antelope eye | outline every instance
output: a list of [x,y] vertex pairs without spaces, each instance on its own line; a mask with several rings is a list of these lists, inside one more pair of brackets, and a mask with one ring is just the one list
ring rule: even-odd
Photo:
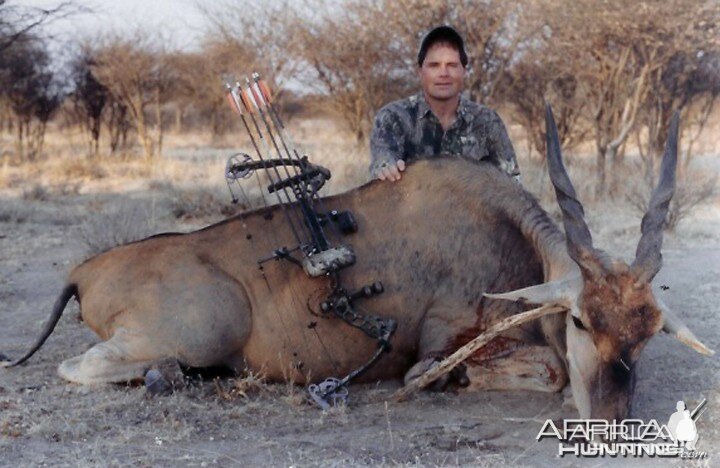
[[581,330],[586,330],[586,329],[581,320],[578,318],[574,316],[572,316],[572,318],[573,322],[576,327],[577,328]]

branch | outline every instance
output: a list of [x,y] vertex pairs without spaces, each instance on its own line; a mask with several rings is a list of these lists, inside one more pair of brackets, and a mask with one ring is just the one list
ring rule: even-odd
[[568,311],[565,307],[553,305],[551,306],[544,306],[500,320],[477,337],[460,348],[451,355],[419,377],[397,391],[391,396],[392,400],[397,402],[402,401],[412,394],[428,385],[450,371],[459,364],[502,332],[513,327],[546,315]]
[[[10,23],[18,24],[29,21],[18,29],[10,33],[5,37],[0,38],[0,52],[7,49],[27,35],[34,29],[53,19],[60,19],[65,18],[80,12],[89,11],[87,8],[74,5],[72,1],[65,1],[53,8],[34,8],[30,12],[24,13],[16,18],[10,18]],[[0,13],[7,15],[8,11],[16,8],[12,7],[6,7],[5,11]],[[0,5],[1,6],[6,2],[2,1]],[[33,18],[36,12],[37,16]],[[8,20],[4,17],[3,20]]]
[[609,143],[608,147],[613,148],[619,147],[625,140],[629,132],[634,125],[639,107],[646,90],[645,83],[645,79],[649,70],[649,64],[646,64],[643,68],[639,77],[633,97],[625,103],[626,105],[621,118],[621,123],[622,127],[620,133],[617,138]]

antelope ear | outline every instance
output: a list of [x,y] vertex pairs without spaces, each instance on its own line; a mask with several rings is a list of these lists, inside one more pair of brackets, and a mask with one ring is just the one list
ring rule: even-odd
[[675,313],[659,300],[656,300],[662,312],[664,321],[663,331],[674,336],[680,342],[690,347],[697,352],[701,354],[710,356],[714,354],[715,352],[703,344],[689,329],[684,323]]
[[508,300],[515,301],[522,300],[529,303],[547,305],[560,305],[568,307],[574,315],[579,317],[579,310],[577,306],[577,301],[582,290],[582,278],[578,275],[574,275],[569,277],[516,290],[503,293],[484,293],[484,296],[493,299]]

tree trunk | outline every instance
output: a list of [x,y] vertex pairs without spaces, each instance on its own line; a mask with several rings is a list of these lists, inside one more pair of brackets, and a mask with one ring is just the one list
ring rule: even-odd
[[22,120],[18,120],[17,127],[17,132],[16,149],[17,155],[20,161],[24,161],[25,157],[24,140],[24,126]]
[[139,109],[137,113],[137,130],[139,142],[140,142],[144,153],[145,159],[150,160],[153,158],[154,152],[153,143],[147,127],[147,123],[145,118],[143,109]]
[[597,147],[596,164],[596,173],[597,181],[595,191],[595,195],[596,199],[602,198],[604,196],[606,189],[606,165],[607,147]]
[[211,125],[212,137],[216,137],[220,135],[218,113],[213,111],[210,116],[211,120]]
[[155,129],[156,139],[155,137],[156,145],[156,152],[159,157],[162,153],[163,136],[162,115],[161,108],[160,95],[160,91],[158,87],[155,91],[154,102],[156,126]]
[[175,132],[180,133],[182,132],[182,127],[183,111],[182,107],[178,105],[176,108],[175,113]]
[[609,190],[608,192],[613,198],[619,194],[619,185],[622,177],[624,166],[624,159],[620,155],[620,148],[614,145],[610,145],[607,150],[607,153],[605,158],[606,162],[610,161],[609,180]]
[[47,122],[43,121],[38,121],[36,126],[28,125],[29,136],[28,140],[29,156],[29,160],[32,162],[36,161],[41,153],[44,145],[44,140]]
[[91,152],[93,157],[97,157],[99,153],[99,142],[101,130],[101,122],[100,117],[96,119],[92,119],[92,129],[91,127],[92,143]]

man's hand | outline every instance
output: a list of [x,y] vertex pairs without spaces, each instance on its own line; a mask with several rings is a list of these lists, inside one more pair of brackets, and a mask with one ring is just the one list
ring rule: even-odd
[[404,171],[406,166],[404,160],[399,160],[395,163],[391,162],[385,162],[381,164],[379,170],[376,177],[380,180],[386,180],[395,181],[400,180],[401,176],[401,172]]

